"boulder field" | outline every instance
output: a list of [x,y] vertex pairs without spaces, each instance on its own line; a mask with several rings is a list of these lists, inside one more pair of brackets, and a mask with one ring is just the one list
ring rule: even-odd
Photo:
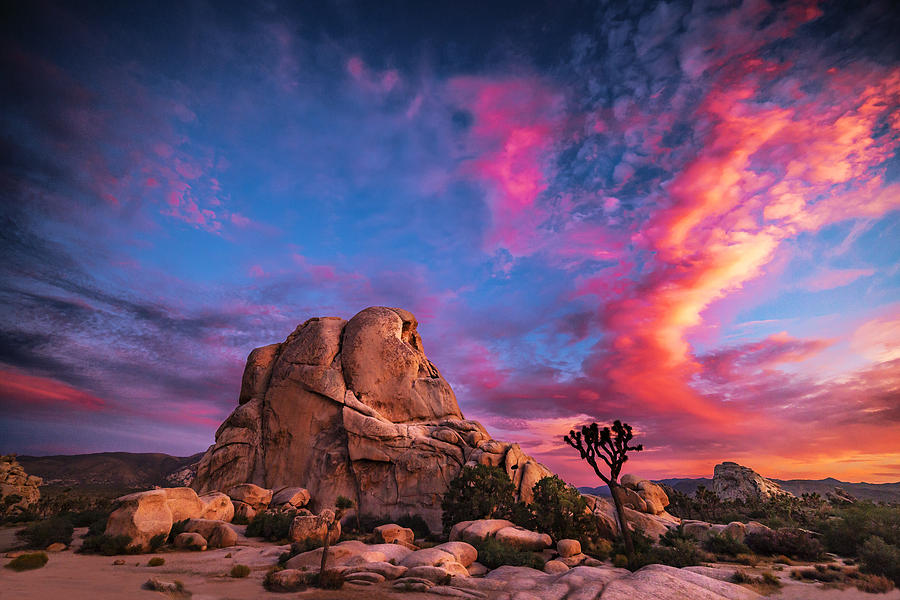
[[[328,550],[329,570],[341,572],[350,586],[366,586],[386,583],[395,591],[425,592],[439,596],[478,600],[489,598],[496,600],[630,600],[637,598],[711,600],[756,600],[762,597],[747,589],[690,569],[681,569],[660,565],[650,565],[633,573],[598,561],[577,563],[570,561],[581,553],[577,540],[560,540],[556,552],[545,550],[549,558],[543,571],[527,567],[505,565],[490,571],[477,562],[478,554],[474,546],[462,541],[452,541],[416,551],[399,544],[368,544],[352,540],[339,543]],[[291,557],[285,564],[286,569],[270,574],[270,590],[287,592],[302,589],[318,570],[324,550],[320,548]],[[475,528],[479,532],[488,532],[499,523],[491,522]],[[481,522],[475,521],[466,526],[463,531]]]
[[[248,355],[237,407],[216,432],[215,442],[201,458],[192,487],[202,494],[249,482],[268,489],[297,485],[309,490],[313,509],[333,506],[338,495],[351,498],[362,513],[390,516],[421,515],[435,532],[440,528],[442,494],[464,465],[482,464],[503,467],[514,483],[519,497],[529,502],[534,483],[552,472],[523,452],[517,444],[493,440],[481,423],[463,418],[453,391],[436,366],[426,357],[414,315],[399,308],[373,307],[363,310],[348,321],[337,317],[312,318],[297,327],[284,342],[257,348]],[[247,518],[253,506],[235,505],[236,512]]]

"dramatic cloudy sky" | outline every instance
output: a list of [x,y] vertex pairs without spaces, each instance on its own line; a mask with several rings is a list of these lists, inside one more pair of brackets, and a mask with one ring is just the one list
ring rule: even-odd
[[2,3],[0,169],[0,451],[38,454],[120,450],[190,454],[207,448],[218,425],[236,404],[242,365],[251,348],[280,340],[308,316],[350,316],[370,304],[406,307],[418,316],[426,351],[454,386],[465,415],[482,420],[497,437],[515,440],[577,485],[594,481],[560,439],[575,424],[621,418],[633,424],[646,448],[629,466],[643,476],[708,476],[720,460],[735,460],[773,476],[898,481],[900,476],[900,22],[889,2],[741,1],[478,3],[310,2],[49,3],[39,1]]

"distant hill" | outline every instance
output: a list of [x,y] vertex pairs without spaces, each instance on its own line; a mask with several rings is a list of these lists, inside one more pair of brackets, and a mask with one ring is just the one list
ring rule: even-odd
[[[832,477],[820,480],[786,480],[770,479],[782,486],[786,490],[797,496],[807,493],[818,493],[824,497],[827,492],[832,492],[835,487],[840,487],[857,498],[879,502],[900,502],[900,482],[880,484],[843,482]],[[712,488],[712,478],[670,478],[655,481],[657,483],[664,484],[690,496],[702,485],[708,489]],[[592,487],[583,487],[577,488],[583,493],[604,496],[610,496],[607,486]]]
[[199,461],[202,453],[187,457],[177,457],[160,453],[105,452],[92,454],[41,456],[18,456],[17,460],[29,475],[36,475],[43,478],[43,487],[54,489],[73,487],[85,488],[95,491],[104,489],[117,490],[151,487],[155,485],[163,486],[182,485],[184,481],[184,471]]

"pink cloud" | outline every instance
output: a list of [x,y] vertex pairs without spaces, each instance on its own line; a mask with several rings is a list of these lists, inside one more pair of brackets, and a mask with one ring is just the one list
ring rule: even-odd
[[803,286],[811,290],[818,291],[834,289],[848,285],[861,278],[870,276],[875,273],[874,269],[828,269],[817,274],[805,281]]
[[99,411],[107,408],[106,402],[102,399],[58,381],[41,377],[27,375],[4,369],[0,374],[0,404],[4,405],[5,410],[20,410],[24,406],[25,410],[38,408],[51,409],[74,409],[84,411]]
[[473,151],[478,156],[465,166],[468,172],[489,184],[488,200],[492,221],[487,247],[504,247],[514,255],[531,254],[539,242],[537,229],[548,216],[546,210],[538,206],[538,197],[546,190],[549,177],[544,171],[550,167],[547,160],[556,143],[562,117],[561,97],[537,80],[526,78],[499,80],[475,77],[459,77],[448,82],[449,94],[472,112],[473,120],[470,136]]

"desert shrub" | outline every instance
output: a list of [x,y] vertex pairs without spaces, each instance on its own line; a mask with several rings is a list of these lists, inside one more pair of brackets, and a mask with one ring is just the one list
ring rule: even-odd
[[246,534],[247,537],[262,537],[269,541],[280,541],[288,538],[291,524],[293,520],[298,513],[295,509],[286,511],[264,511],[256,514],[247,527]]
[[709,537],[704,543],[704,548],[710,552],[720,555],[725,555],[734,557],[740,554],[750,554],[750,549],[746,544],[735,539],[730,536],[721,534],[717,534]]
[[241,564],[234,564],[229,573],[230,577],[235,578],[242,578],[246,577],[250,574],[251,570],[249,566]]
[[857,556],[862,545],[873,536],[879,537],[889,545],[900,546],[900,506],[879,505],[861,501],[852,505],[835,508],[830,516],[819,521],[813,528],[822,533],[822,541],[828,551],[844,556]]
[[739,554],[734,557],[734,561],[738,563],[753,567],[759,564],[759,557],[753,554]]
[[763,572],[761,577],[764,584],[781,588],[783,585],[779,578],[771,572],[767,571]]
[[148,561],[147,566],[154,567],[161,566],[165,564],[165,559],[161,557],[153,557]]
[[94,536],[104,534],[108,520],[108,516],[107,518],[100,518],[94,521],[88,525],[88,530],[84,537]]
[[895,584],[900,585],[900,547],[886,543],[882,538],[872,535],[862,546],[859,551],[861,570],[866,573],[884,576],[892,580]]
[[68,545],[71,543],[73,534],[73,527],[71,523],[65,519],[57,517],[52,518],[39,521],[28,526],[16,535],[23,539],[27,544],[29,548],[36,548],[43,549],[53,543],[59,542]]
[[442,521],[445,535],[454,524],[463,521],[490,518],[510,518],[515,504],[515,488],[504,469],[482,465],[464,467],[456,478],[452,480],[442,500]]
[[616,554],[613,560],[613,565],[617,568],[628,568],[628,559],[626,555],[622,554]]
[[16,571],[21,571],[37,569],[43,567],[47,563],[49,559],[47,554],[43,552],[35,552],[21,555],[13,560],[5,566]]
[[168,535],[164,532],[150,538],[149,545],[150,551],[153,552],[160,548],[164,543],[165,545]]
[[251,521],[244,515],[237,515],[233,517],[231,523],[238,525],[248,525]]
[[504,565],[525,566],[537,569],[543,569],[544,561],[534,552],[522,551],[500,542],[492,538],[488,538],[483,541],[473,544],[477,550],[479,562],[490,569],[494,569]]
[[577,490],[554,475],[542,478],[533,487],[533,502],[528,505],[519,505],[515,511],[513,520],[520,526],[546,533],[556,540],[569,538],[584,541],[602,538],[597,519],[589,512],[585,499]]
[[185,520],[176,521],[172,526],[167,537],[166,542],[170,544],[173,544],[177,536],[185,531],[187,523],[189,519],[183,519]]
[[582,549],[583,553],[600,560],[605,560],[611,555],[613,548],[612,541],[602,538],[592,540],[588,540],[582,543]]
[[323,589],[341,589],[345,582],[343,571],[331,570],[326,570],[319,574],[316,580],[317,586]]
[[784,586],[777,576],[770,572],[766,571],[759,577],[755,577],[742,570],[736,570],[729,580],[733,583],[757,586],[767,595]]
[[752,520],[759,521],[770,527],[808,527],[819,520],[825,504],[824,500],[817,494],[804,494],[799,498],[782,496],[769,499],[722,500],[712,491],[700,485],[692,497],[665,485],[663,487],[670,501],[667,511],[684,519],[693,519],[716,523],[728,523],[734,521],[746,522]]
[[645,555],[648,564],[661,564],[679,568],[698,565],[709,557],[693,541],[678,539],[670,546],[660,546],[652,548],[650,552]]
[[746,535],[744,543],[753,551],[759,554],[768,556],[783,555],[796,559],[813,561],[822,559],[825,553],[822,544],[814,537],[808,533],[800,530],[783,529],[751,533]]
[[755,582],[756,578],[741,570],[736,570],[730,579],[731,582],[737,584],[750,584]]
[[137,554],[141,552],[140,548],[132,545],[132,538],[126,535],[113,536],[104,534],[85,537],[79,552],[87,554],[101,554],[107,556],[118,555]]
[[854,581],[854,585],[861,591],[868,593],[886,593],[890,591],[894,588],[894,582],[884,576],[869,574],[863,574]]

